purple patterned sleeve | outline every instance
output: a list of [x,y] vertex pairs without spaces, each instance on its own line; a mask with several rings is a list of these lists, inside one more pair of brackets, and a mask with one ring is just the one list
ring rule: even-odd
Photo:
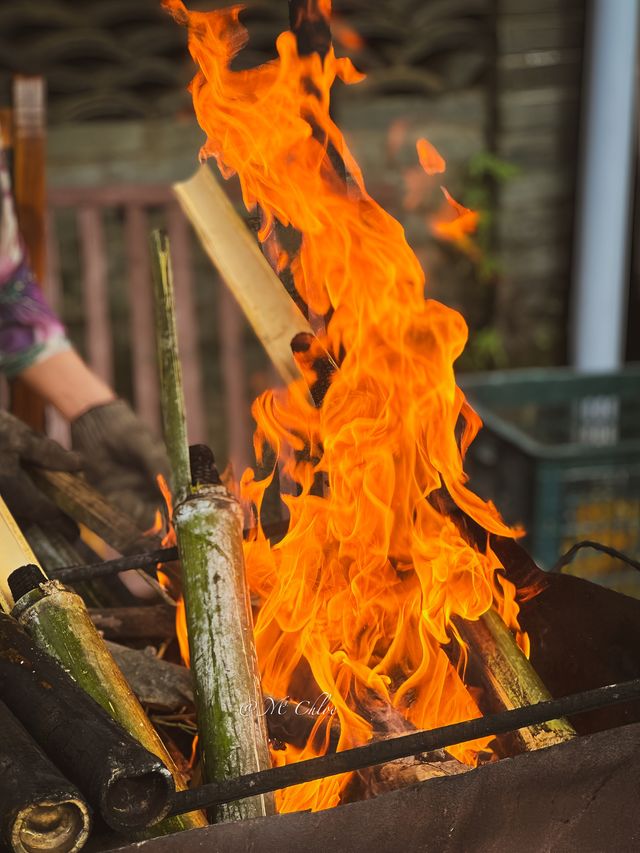
[[70,347],[63,325],[44,298],[27,261],[18,230],[9,174],[0,136],[0,370],[11,379],[28,367]]

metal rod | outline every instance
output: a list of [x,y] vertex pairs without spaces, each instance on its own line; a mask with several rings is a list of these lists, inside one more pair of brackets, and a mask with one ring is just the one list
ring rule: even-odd
[[[162,564],[174,562],[179,559],[178,547],[169,547],[118,558],[94,564],[76,565],[71,565],[60,568],[47,567],[48,576],[66,584],[72,584],[135,569],[145,570],[154,568],[158,563]],[[270,540],[279,541],[287,532],[289,524],[288,520],[263,525],[263,531]],[[247,528],[242,532],[245,539],[254,532],[254,528]]]
[[66,584],[79,582],[135,569],[146,569],[153,568],[159,563],[167,563],[175,561],[179,558],[177,546],[150,551],[145,553],[122,557],[94,564],[71,566],[58,569],[50,569],[49,574],[51,578]]
[[170,814],[176,814],[196,808],[207,808],[223,803],[347,772],[351,772],[417,754],[445,748],[486,736],[502,734],[565,716],[578,714],[640,698],[640,678],[618,684],[614,684],[521,708],[425,731],[421,731],[304,761],[250,774],[225,782],[208,784],[193,790],[177,793],[173,798]]

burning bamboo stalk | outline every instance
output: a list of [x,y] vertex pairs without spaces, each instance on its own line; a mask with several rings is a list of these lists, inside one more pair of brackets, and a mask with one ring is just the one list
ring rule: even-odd
[[173,189],[184,212],[194,227],[206,252],[236,299],[283,380],[287,384],[299,378],[299,373],[290,348],[291,339],[298,332],[313,333],[307,320],[289,296],[245,225],[208,167],[204,165],[187,181],[174,184]]
[[[176,501],[173,517],[182,567],[182,576],[191,664],[193,673],[200,748],[206,780],[219,781],[271,766],[253,638],[250,605],[245,579],[242,540],[242,514],[238,503],[220,483],[210,451],[189,460],[184,419],[184,400],[175,329],[175,311],[168,242],[156,234],[154,241],[156,247],[155,266],[157,331],[163,419],[170,436],[168,449],[175,479]],[[244,819],[273,812],[273,799],[267,795],[220,807],[216,815],[217,820]]]
[[0,701],[0,798],[3,807],[0,816],[0,830],[4,843],[15,853],[32,853],[37,850],[52,853],[73,853],[81,849],[88,837],[90,826],[89,809],[81,793],[54,766],[3,702]]
[[[478,669],[485,687],[495,698],[499,707],[508,710],[519,708],[550,700],[552,697],[530,662],[516,643],[513,635],[495,610],[491,609],[474,622],[453,617],[454,623],[462,638],[469,647],[471,656],[479,662]],[[564,742],[574,737],[576,733],[572,725],[563,717],[518,730],[517,736],[523,749],[529,751]]]
[[[48,581],[34,565],[15,570],[9,580],[16,602],[12,614],[27,631],[38,648],[55,657],[77,682],[83,690],[147,750],[158,757],[172,774],[177,790],[185,790],[188,782],[179,771],[163,743],[91,620],[90,614],[80,596],[66,589],[56,580]],[[195,812],[178,819],[172,818],[164,820],[147,833],[150,837],[207,825],[203,813]]]

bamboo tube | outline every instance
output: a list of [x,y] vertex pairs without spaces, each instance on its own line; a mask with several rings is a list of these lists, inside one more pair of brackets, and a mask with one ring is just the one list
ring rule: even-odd
[[[550,700],[552,697],[535,670],[515,641],[514,637],[496,611],[490,609],[476,621],[468,621],[454,617],[454,623],[462,638],[469,647],[471,656],[479,663],[478,669],[485,687],[496,700],[500,708],[510,710]],[[576,736],[574,728],[564,717],[518,730],[517,737],[523,749],[529,751],[564,742]]]
[[[156,234],[153,241],[156,247],[155,267],[157,336],[163,418],[176,493],[174,520],[182,568],[182,578],[201,752],[205,779],[218,781],[269,767],[270,761],[253,637],[250,604],[245,581],[242,542],[242,514],[238,504],[201,460],[195,458],[195,469],[187,453],[184,400],[175,326],[175,312],[169,249],[166,239]],[[260,796],[221,808],[216,815],[217,820],[243,819],[267,814],[273,811],[273,798]]]
[[[85,691],[115,720],[146,749],[158,757],[171,772],[177,790],[186,790],[187,782],[178,769],[91,620],[89,613],[80,596],[66,589],[57,581],[40,580],[36,577],[22,586],[22,594],[17,600],[12,614],[26,629],[37,646],[57,659]],[[203,813],[196,812],[180,818],[166,819],[147,832],[149,837],[207,825]],[[22,570],[17,570],[10,579],[15,592]]]
[[73,853],[81,849],[88,837],[90,826],[90,810],[81,794],[54,766],[3,702],[0,701],[0,801],[2,808],[0,815],[0,830],[4,843],[15,853],[36,853],[40,851],[51,853]]
[[182,208],[194,227],[206,252],[238,302],[283,380],[287,384],[301,377],[290,349],[292,336],[301,332],[313,334],[311,326],[289,296],[257,245],[254,239],[208,167],[203,164],[189,181],[174,184],[173,188]]
[[0,614],[0,697],[65,776],[77,784],[111,828],[117,831],[136,831],[167,815],[174,784],[168,769],[109,716],[77,683],[51,655],[39,649],[16,620],[5,614]]
[[[198,726],[205,780],[222,781],[271,766],[253,635],[252,615],[245,578],[242,537],[242,513],[239,505],[220,482],[212,483],[203,478],[194,493],[175,507],[174,520],[183,568],[183,583],[192,669],[194,676]],[[218,821],[245,819],[273,813],[273,799],[269,796],[259,796],[219,807],[215,816]]]
[[4,612],[9,613],[14,603],[12,594],[8,584],[9,575],[16,569],[26,564],[37,564],[38,562],[33,552],[5,503],[0,496],[0,607]]

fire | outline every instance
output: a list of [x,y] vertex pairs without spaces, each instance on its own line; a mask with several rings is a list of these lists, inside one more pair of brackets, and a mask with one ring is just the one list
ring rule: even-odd
[[475,233],[479,219],[478,212],[465,207],[454,199],[445,187],[441,187],[446,203],[442,212],[431,221],[432,232],[441,239],[456,243],[464,249],[467,244],[469,235]]
[[[476,619],[494,605],[511,628],[518,629],[515,590],[499,573],[500,563],[488,544],[478,549],[466,541],[439,501],[444,494],[488,532],[513,537],[494,507],[475,496],[465,485],[463,455],[481,425],[456,384],[453,365],[465,346],[468,330],[460,313],[424,296],[425,276],[398,223],[367,194],[361,173],[329,113],[330,90],[337,77],[350,84],[362,78],[347,58],[298,56],[295,35],[284,31],[277,40],[278,60],[249,71],[231,71],[230,62],[247,40],[237,7],[210,13],[188,12],[179,0],[165,0],[177,19],[189,25],[189,49],[199,68],[191,86],[197,118],[207,137],[200,157],[215,157],[224,176],[238,175],[246,208],[259,207],[263,218],[262,239],[270,237],[276,220],[303,235],[300,250],[290,263],[298,291],[314,314],[331,315],[321,343],[339,366],[319,409],[310,404],[303,379],[283,391],[263,393],[254,403],[256,455],[260,460],[265,442],[274,448],[287,475],[298,485],[299,495],[283,495],[290,514],[288,534],[272,547],[260,527],[245,551],[251,592],[262,601],[254,630],[265,694],[311,700],[329,694],[340,721],[339,749],[365,742],[372,734],[364,709],[371,690],[398,709],[419,728],[428,728],[479,715],[477,706],[441,646],[458,639],[451,617]],[[340,802],[348,779],[341,776],[283,791],[279,799],[280,811],[327,808]],[[243,497],[259,508],[270,478],[259,483],[249,469],[242,477]],[[326,750],[311,737],[305,748],[274,752],[274,762],[292,762]],[[327,153],[328,145],[340,152],[353,181],[348,194]],[[451,751],[471,764],[487,740]],[[457,205],[458,226],[464,231],[470,212]],[[320,474],[327,487],[317,488]]]
[[443,173],[447,167],[444,159],[433,145],[429,141],[424,138],[417,139],[416,148],[420,164],[427,175],[433,175]]
[[[173,497],[168,484],[162,475],[158,473],[156,480],[160,491],[165,502],[166,514],[166,529],[161,542],[163,548],[175,546],[177,542],[173,521]],[[190,667],[190,659],[184,597],[180,594],[178,598],[176,609],[176,633],[181,657],[186,666]],[[158,568],[157,573],[158,581],[166,590],[171,590],[172,586],[171,580],[165,572]],[[156,532],[160,533],[165,527],[165,523],[159,510],[156,515],[155,528],[160,520],[160,526]]]

